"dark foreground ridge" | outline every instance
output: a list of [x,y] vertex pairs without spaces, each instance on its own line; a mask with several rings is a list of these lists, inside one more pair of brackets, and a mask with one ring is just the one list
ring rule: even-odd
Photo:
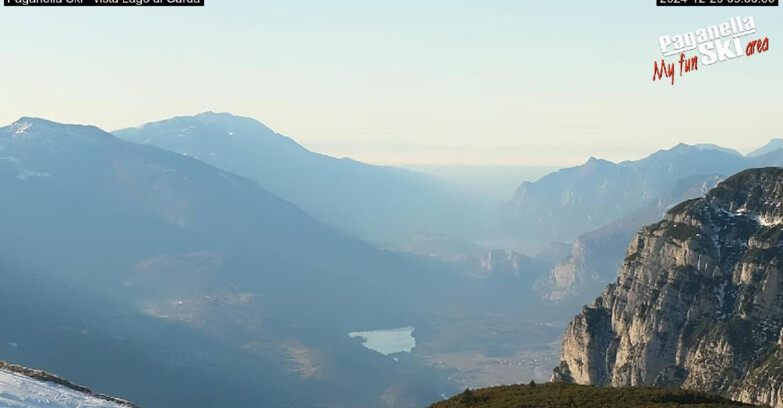
[[0,361],[0,370],[20,374],[39,381],[53,383],[90,396],[106,401],[131,408],[140,408],[140,407],[128,401],[96,393],[86,387],[80,386],[54,375],[43,371],[37,370]]
[[703,408],[746,407],[753,406],[732,401],[719,397],[683,389],[651,387],[637,388],[628,387],[620,388],[599,387],[557,383],[549,383],[537,385],[512,385],[467,391],[448,400],[431,405],[430,408],[461,408],[465,407],[488,408],[602,408],[606,407],[619,408],[654,408],[696,407]]
[[433,404],[428,408],[462,408],[466,407],[487,408],[602,408],[606,407],[621,408],[654,407],[658,408],[693,407],[705,408],[748,407],[753,406],[702,393],[676,388],[644,387],[631,387],[615,388],[556,383],[534,385],[510,385],[466,391],[445,401]]

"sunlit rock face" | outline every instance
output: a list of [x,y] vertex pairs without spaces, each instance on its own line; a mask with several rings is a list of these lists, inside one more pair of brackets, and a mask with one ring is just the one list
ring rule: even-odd
[[553,374],[554,380],[596,385],[631,386],[651,385],[678,386],[720,394],[746,402],[783,407],[783,352],[780,347],[783,312],[781,277],[783,218],[783,168],[765,168],[744,171],[724,181],[703,198],[686,201],[671,209],[661,221],[640,229],[630,244],[617,282],[607,287],[601,296],[583,310],[569,325],[564,338],[561,362]]

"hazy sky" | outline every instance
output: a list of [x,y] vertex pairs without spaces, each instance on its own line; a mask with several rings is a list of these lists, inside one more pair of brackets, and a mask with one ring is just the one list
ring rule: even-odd
[[[403,0],[387,1],[365,0],[208,0],[205,8],[0,8],[0,123],[7,124],[22,116],[39,116],[65,122],[94,124],[109,130],[206,110],[223,111],[254,117],[316,151],[377,163],[407,164],[573,165],[595,156],[615,160],[638,158],[680,142],[713,142],[745,152],[783,134],[783,49],[783,12],[778,8],[656,8],[653,0],[544,0]],[[654,61],[662,58],[656,38],[718,24],[735,15],[754,15],[760,35],[771,37],[769,53],[707,66],[676,81],[675,86],[651,81]]]

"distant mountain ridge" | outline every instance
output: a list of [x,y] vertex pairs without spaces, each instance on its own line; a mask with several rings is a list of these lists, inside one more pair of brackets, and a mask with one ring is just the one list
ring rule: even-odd
[[783,148],[783,138],[776,138],[771,140],[765,145],[751,152],[746,155],[748,157],[755,157],[764,155],[775,151]]
[[662,195],[679,180],[692,176],[704,176],[716,174],[727,176],[748,168],[783,164],[783,150],[774,150],[764,155],[745,157],[732,150],[712,145],[702,145],[692,146],[680,144],[671,149],[659,151],[641,160],[614,163],[606,160],[591,158],[584,165],[560,170],[534,182],[523,183],[504,207],[494,223],[493,231],[511,243],[542,245],[551,241],[571,242],[581,233],[599,228],[633,213],[650,200]]
[[348,159],[339,159],[310,151],[285,136],[278,134],[256,120],[224,113],[207,112],[193,116],[180,117],[113,132],[116,136],[129,141],[151,145],[196,158],[220,168],[253,179],[273,193],[293,203],[318,219],[363,238],[378,242],[387,242],[407,238],[415,233],[428,230],[444,233],[462,232],[461,220],[470,216],[461,197],[437,177],[399,168],[371,165]]
[[[351,331],[368,327],[423,326],[434,287],[450,284],[431,275],[439,270],[373,247],[321,222],[252,181],[184,155],[125,141],[92,126],[67,125],[36,118],[23,118],[0,130],[0,188],[4,193],[0,208],[0,261],[23,266],[16,271],[1,264],[4,280],[0,290],[1,309],[16,311],[0,321],[0,352],[14,362],[43,368],[119,395],[129,395],[139,404],[169,408],[274,406],[297,407],[313,406],[316,400],[366,407],[387,389],[415,379],[405,372],[418,363],[412,359],[397,361],[367,350],[346,335]],[[435,369],[417,368],[422,383],[447,383]],[[107,376],[107,366],[122,364],[125,370]],[[148,376],[150,371],[167,382]]]

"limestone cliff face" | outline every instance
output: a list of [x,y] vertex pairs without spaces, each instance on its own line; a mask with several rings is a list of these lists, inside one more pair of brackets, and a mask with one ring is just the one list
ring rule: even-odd
[[741,401],[783,407],[783,275],[783,168],[745,170],[720,184],[703,198],[686,201],[672,208],[660,222],[642,228],[631,241],[617,283],[608,286],[601,296],[572,321],[565,334],[561,362],[552,379],[583,384],[622,386],[660,385],[677,386],[721,394]]

